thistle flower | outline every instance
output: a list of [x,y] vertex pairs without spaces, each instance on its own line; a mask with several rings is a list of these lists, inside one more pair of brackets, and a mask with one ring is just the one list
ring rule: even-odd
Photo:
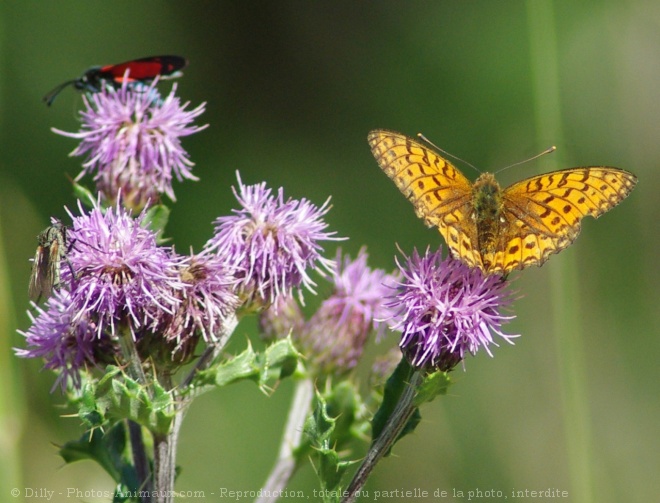
[[158,364],[179,364],[187,362],[200,336],[208,343],[223,333],[225,322],[238,306],[238,297],[234,294],[235,280],[222,260],[215,255],[205,254],[180,257],[170,247],[157,246],[156,233],[146,227],[144,211],[135,220],[118,200],[117,205],[102,211],[97,202],[87,213],[79,202],[80,217],[69,212],[73,226],[67,231],[70,247],[65,256],[67,267],[61,267],[62,284],[71,289],[58,291],[43,308],[37,308],[38,317],[32,316],[32,327],[24,334],[30,348],[16,351],[22,357],[45,357],[47,368],[62,371],[58,380],[64,388],[68,380],[75,386],[81,385],[79,370],[89,364],[100,366],[120,356],[119,338],[129,333],[134,339],[140,358],[154,358]]
[[354,368],[362,355],[364,347],[371,332],[382,332],[386,326],[378,320],[383,316],[383,300],[391,290],[394,278],[379,269],[370,269],[367,264],[368,254],[361,248],[356,259],[352,260],[349,256],[341,257],[341,249],[337,253],[338,268],[333,275],[334,290],[299,333],[298,340],[304,353],[309,359],[313,366],[323,374],[341,374]]
[[69,233],[72,245],[67,257],[72,269],[76,272],[76,277],[71,283],[69,268],[63,268],[64,282],[74,284],[71,295],[76,311],[73,322],[86,317],[95,320],[99,337],[104,333],[117,334],[117,324],[127,327],[136,339],[141,330],[151,330],[162,325],[165,317],[170,316],[178,309],[182,298],[176,293],[185,287],[179,276],[179,259],[173,256],[171,249],[157,246],[155,233],[144,226],[144,212],[135,219],[118,203],[102,212],[98,205],[86,213],[79,202],[80,216],[70,214],[73,224]]
[[320,272],[333,270],[333,262],[321,256],[322,249],[319,242],[325,240],[338,240],[334,232],[326,232],[327,224],[321,219],[329,210],[329,199],[320,208],[305,199],[298,200],[290,199],[284,200],[282,187],[275,196],[265,183],[248,186],[243,184],[237,171],[238,191],[233,189],[234,194],[241,206],[233,215],[218,218],[215,222],[215,235],[206,243],[205,250],[214,252],[233,268],[238,284],[241,299],[255,307],[266,307],[280,296],[290,296],[293,289],[302,286],[312,291],[315,284],[308,274],[309,268]]
[[111,346],[106,337],[102,342],[97,339],[97,330],[88,318],[83,317],[74,322],[76,311],[69,292],[64,289],[54,291],[43,307],[33,304],[37,314],[27,311],[32,323],[27,332],[18,330],[26,339],[28,349],[15,349],[17,356],[25,358],[44,358],[46,362],[44,368],[58,371],[59,375],[52,388],[59,384],[63,392],[69,382],[79,388],[81,381],[80,370],[95,363],[94,356],[98,345]]
[[105,85],[100,92],[83,96],[85,110],[81,111],[82,129],[75,133],[52,129],[56,133],[81,140],[80,144],[70,155],[75,156],[88,155],[77,181],[86,174],[93,174],[98,190],[109,202],[114,202],[120,193],[125,205],[138,210],[150,202],[155,203],[163,193],[175,201],[172,180],[197,180],[190,170],[194,165],[181,145],[180,138],[197,132],[207,127],[190,125],[204,111],[205,103],[192,110],[186,110],[190,102],[181,104],[179,98],[175,97],[176,83],[166,98],[162,100],[156,88],[157,78],[151,85],[136,87],[128,84],[127,78],[121,88],[117,89]]
[[391,328],[402,332],[400,347],[412,365],[419,368],[435,368],[441,370],[450,370],[465,357],[467,353],[474,355],[481,346],[491,356],[489,344],[497,345],[491,333],[496,334],[509,343],[518,335],[505,335],[500,329],[502,324],[515,317],[501,315],[500,310],[510,304],[512,295],[501,278],[495,275],[484,275],[479,269],[472,269],[452,258],[442,259],[441,250],[431,253],[428,249],[422,258],[415,249],[411,257],[406,257],[403,265],[396,261],[403,277],[387,305],[396,313],[389,318]]
[[236,281],[220,258],[210,254],[199,254],[182,258],[178,265],[180,276],[183,286],[178,292],[181,302],[172,316],[168,319],[163,331],[163,336],[165,340],[178,342],[175,351],[181,350],[185,354],[191,353],[200,335],[207,342],[214,341],[222,333],[226,319],[235,311],[239,303],[238,298],[233,291]]

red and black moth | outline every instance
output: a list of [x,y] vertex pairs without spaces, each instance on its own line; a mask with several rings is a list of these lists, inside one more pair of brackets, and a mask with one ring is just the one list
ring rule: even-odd
[[[170,55],[141,58],[113,65],[97,66],[90,68],[79,77],[61,84],[48,93],[43,99],[47,105],[51,105],[57,95],[66,87],[70,85],[81,91],[100,92],[104,85],[120,86],[124,81],[133,82],[148,82],[158,76],[165,77],[176,77],[178,71],[184,68],[187,64],[187,60],[183,57]],[[129,75],[125,78],[127,70]]]

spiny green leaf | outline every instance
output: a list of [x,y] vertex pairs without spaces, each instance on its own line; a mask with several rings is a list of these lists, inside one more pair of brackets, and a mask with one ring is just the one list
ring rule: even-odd
[[[344,474],[353,461],[340,461],[340,457],[337,451],[334,434],[338,419],[329,415],[327,403],[323,396],[317,391],[316,396],[316,405],[312,413],[305,422],[304,430],[305,436],[308,442],[307,446],[314,450],[313,456],[318,459],[316,471],[319,478],[324,502],[332,502],[339,501],[336,494]],[[300,449],[296,454],[300,456]]]
[[118,367],[109,366],[105,374],[97,382],[90,380],[84,383],[80,397],[76,401],[80,417],[89,428],[98,427],[105,424],[118,422],[124,419],[130,419],[143,426],[153,433],[162,434],[168,433],[175,414],[175,408],[171,394],[164,389],[159,383],[155,382],[147,386],[140,384],[123,373]]
[[267,347],[259,359],[260,369],[260,375],[259,384],[260,388],[265,389],[269,382],[276,382],[292,375],[303,356],[296,350],[290,337],[278,341]]
[[348,380],[343,380],[338,383],[333,385],[329,392],[324,393],[328,414],[336,419],[335,428],[333,435],[333,440],[339,450],[356,439],[365,440],[363,432],[369,427],[371,416],[355,384]]
[[87,434],[78,440],[69,442],[58,451],[67,464],[87,459],[97,462],[112,478],[116,483],[116,491],[114,495],[113,502],[139,501],[137,499],[126,495],[136,494],[140,487],[140,483],[136,468],[132,463],[126,421],[121,421],[105,432],[95,428],[91,435]]
[[330,438],[335,426],[336,420],[328,414],[325,399],[317,389],[316,394],[316,404],[312,414],[305,420],[304,431],[305,435],[309,438],[313,447],[317,449],[324,449],[328,447]]
[[80,439],[68,442],[60,448],[59,454],[67,464],[87,459],[95,461],[118,483],[126,467],[130,466],[127,453],[127,433],[124,421],[116,424],[104,433],[98,428],[89,433],[84,434]]
[[260,353],[255,352],[250,343],[246,350],[230,360],[212,366],[208,369],[197,373],[193,380],[193,387],[198,390],[210,386],[223,386],[243,380],[252,380],[263,390],[267,389],[269,384],[290,376],[295,370],[301,356],[293,345],[289,337],[275,342]]

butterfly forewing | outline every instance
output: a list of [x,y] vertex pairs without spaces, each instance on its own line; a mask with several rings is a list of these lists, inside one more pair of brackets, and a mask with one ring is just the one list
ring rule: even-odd
[[437,226],[453,254],[471,267],[477,267],[488,273],[505,274],[513,270],[543,264],[551,254],[556,253],[570,245],[579,234],[582,219],[586,216],[597,217],[611,209],[627,197],[638,181],[634,174],[613,167],[590,167],[566,169],[532,177],[516,183],[502,191],[492,175],[484,174],[473,185],[450,163],[424,145],[402,134],[385,130],[374,130],[369,135],[369,141],[373,154],[383,170],[414,205],[417,215],[429,225]]
[[375,130],[369,133],[368,140],[373,154],[381,168],[394,182],[401,192],[413,203],[417,216],[423,219],[428,225],[437,227],[454,254],[462,259],[470,266],[481,267],[481,257],[476,251],[477,235],[476,228],[470,216],[474,209],[472,199],[472,186],[469,180],[448,161],[415,140],[397,132],[385,130]]

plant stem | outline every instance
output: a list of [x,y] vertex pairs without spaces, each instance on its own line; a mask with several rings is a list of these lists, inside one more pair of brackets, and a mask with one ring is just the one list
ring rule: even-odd
[[284,489],[297,467],[297,460],[294,454],[295,449],[300,447],[304,424],[309,412],[312,399],[314,395],[313,384],[310,379],[304,379],[297,382],[278,455],[277,461],[261,491],[261,495],[254,503],[273,503],[279,498],[278,494]]
[[[173,493],[174,489],[176,462],[176,455],[179,432],[187,408],[183,407],[178,409],[174,417],[170,431],[165,435],[153,434],[154,448],[154,471],[153,476],[154,496],[153,501],[156,503],[171,503],[174,498]],[[167,390],[172,390],[172,382],[169,373],[161,377],[161,383]]]
[[[224,329],[215,343],[209,345],[194,367],[178,387],[182,395],[178,401],[178,409],[174,417],[171,430],[167,435],[154,435],[154,472],[153,479],[155,498],[155,503],[169,503],[173,502],[176,462],[176,456],[179,433],[187,409],[194,397],[194,393],[184,394],[192,381],[196,372],[208,368],[219,355],[238,324],[238,318],[234,315],[225,322]],[[169,374],[161,376],[162,384],[167,390],[174,390]]]
[[[128,420],[128,427],[133,461],[139,482],[139,489],[150,492],[153,486],[153,482],[150,471],[150,468],[143,440],[141,426],[133,421]],[[124,361],[128,362],[128,372],[130,377],[149,389],[141,362],[131,331],[124,325],[122,325],[119,338],[120,347],[123,354]],[[152,500],[148,496],[143,499],[146,503]]]
[[[153,487],[153,482],[151,478],[150,468],[148,458],[145,449],[142,432],[142,427],[137,423],[128,419],[128,425],[133,461],[140,485],[138,489],[145,492],[147,494],[151,494]],[[143,503],[148,503],[150,499],[149,495],[142,498]]]
[[387,453],[398,438],[401,432],[416,409],[414,402],[418,387],[423,379],[423,373],[419,371],[414,371],[396,407],[392,413],[381,433],[373,442],[367,454],[348,487],[346,491],[347,495],[341,503],[352,503],[357,499],[357,494],[365,484],[369,476],[382,457]]
[[155,503],[171,503],[174,498],[173,494],[174,490],[176,459],[176,453],[180,429],[185,412],[183,409],[175,414],[171,430],[166,436],[154,435],[154,483]]

